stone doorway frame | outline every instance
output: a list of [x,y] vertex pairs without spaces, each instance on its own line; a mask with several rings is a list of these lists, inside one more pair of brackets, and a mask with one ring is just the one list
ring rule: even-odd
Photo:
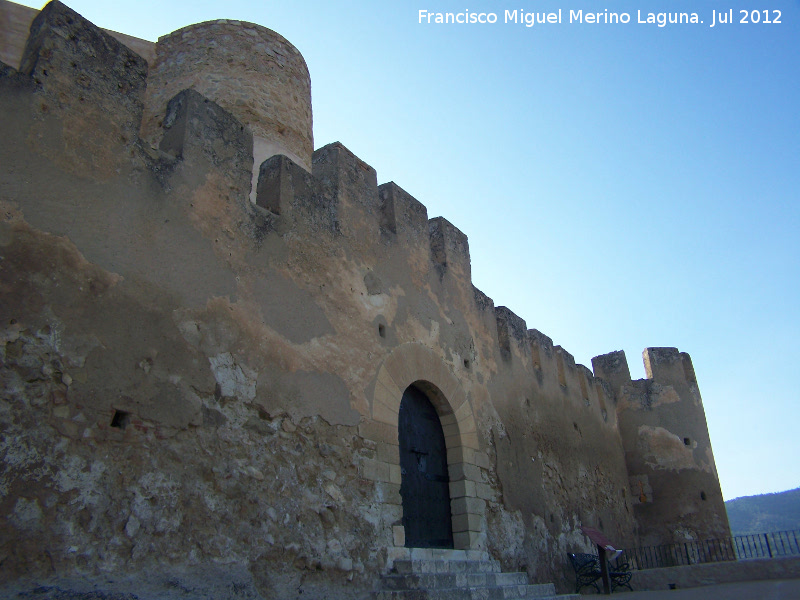
[[483,550],[485,546],[485,501],[478,496],[478,488],[485,485],[481,465],[489,463],[486,455],[480,451],[475,418],[471,403],[459,382],[445,362],[428,347],[417,343],[408,343],[395,348],[378,369],[370,407],[372,423],[362,422],[360,429],[363,437],[374,440],[378,445],[376,458],[362,461],[362,477],[389,485],[389,493],[384,494],[385,511],[392,526],[392,538],[395,547],[405,547],[405,531],[399,522],[402,517],[402,504],[399,492],[401,481],[398,429],[399,406],[407,386],[414,385],[426,394],[439,415],[445,438],[450,488],[454,550]]

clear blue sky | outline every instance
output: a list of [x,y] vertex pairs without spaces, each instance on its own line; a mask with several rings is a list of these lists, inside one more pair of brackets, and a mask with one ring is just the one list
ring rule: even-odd
[[[97,25],[151,40],[190,23],[223,17],[255,22],[281,33],[303,53],[312,76],[315,147],[339,140],[378,171],[379,182],[394,181],[427,206],[429,216],[444,216],[469,236],[474,284],[590,367],[592,356],[624,348],[635,379],[645,376],[640,355],[646,346],[674,346],[691,354],[699,382],[725,499],[800,487],[798,416],[800,380],[800,0],[685,1],[681,0],[615,1],[391,1],[217,0],[120,2],[73,0],[66,3]],[[420,8],[433,12],[496,12],[495,25],[428,25],[417,22]],[[704,24],[656,26],[637,23],[637,12],[696,12]],[[552,11],[563,8],[562,24],[503,24],[505,10]],[[569,10],[629,12],[630,24],[569,24]],[[781,11],[781,24],[741,24],[742,8],[773,18]],[[734,24],[711,26],[712,10],[734,9]]]

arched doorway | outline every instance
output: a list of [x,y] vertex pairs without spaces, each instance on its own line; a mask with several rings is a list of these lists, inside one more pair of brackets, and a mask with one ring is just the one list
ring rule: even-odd
[[401,491],[406,547],[453,548],[453,540],[446,444],[441,422],[434,406],[425,394],[412,384],[404,391],[400,405],[398,419],[398,434],[400,449]]

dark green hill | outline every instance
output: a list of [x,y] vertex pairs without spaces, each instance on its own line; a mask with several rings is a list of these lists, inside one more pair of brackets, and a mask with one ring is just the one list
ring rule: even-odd
[[800,529],[800,488],[784,492],[736,498],[725,503],[733,535]]

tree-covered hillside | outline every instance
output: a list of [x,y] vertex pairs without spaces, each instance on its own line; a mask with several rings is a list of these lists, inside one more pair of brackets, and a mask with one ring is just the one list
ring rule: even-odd
[[800,488],[778,493],[736,498],[725,503],[733,535],[800,529]]

